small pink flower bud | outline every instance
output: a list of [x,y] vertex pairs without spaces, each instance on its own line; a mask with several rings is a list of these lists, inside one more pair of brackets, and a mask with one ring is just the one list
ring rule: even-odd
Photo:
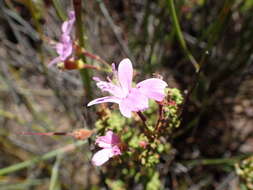
[[146,141],[142,140],[143,141],[139,141],[139,146],[142,148],[146,148],[148,144]]

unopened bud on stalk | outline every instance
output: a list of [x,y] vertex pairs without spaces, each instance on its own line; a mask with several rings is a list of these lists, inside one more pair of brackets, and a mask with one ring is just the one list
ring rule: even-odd
[[58,69],[63,70],[77,70],[86,68],[87,69],[94,69],[99,70],[99,68],[95,66],[86,64],[81,60],[66,60],[66,61],[58,63],[57,66]]
[[79,140],[84,140],[90,137],[94,132],[95,131],[84,129],[78,129],[74,131],[70,134],[70,135]]
[[47,132],[43,133],[37,132],[22,132],[17,134],[28,135],[36,135],[43,136],[41,135],[46,136],[71,136],[78,140],[84,140],[90,137],[94,132],[94,131],[86,129],[78,129],[72,132]]

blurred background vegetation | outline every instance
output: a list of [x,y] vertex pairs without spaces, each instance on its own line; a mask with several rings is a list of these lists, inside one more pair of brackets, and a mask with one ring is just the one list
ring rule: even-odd
[[[170,0],[128,0],[124,1],[96,0],[83,0],[83,27],[85,34],[85,48],[110,63],[117,63],[126,57],[131,59],[137,71],[137,79],[160,73],[171,88],[178,88],[185,93],[186,101],[182,114],[182,123],[172,136],[173,156],[169,163],[162,160],[157,170],[162,173],[160,177],[164,188],[182,190],[215,189],[220,190],[253,189],[252,158],[242,162],[253,150],[253,105],[252,96],[253,76],[252,54],[253,44],[253,0],[187,0],[175,1],[176,11],[186,46],[182,48],[173,16]],[[86,104],[89,100],[77,71],[62,72],[55,68],[48,68],[47,64],[55,56],[55,52],[47,39],[58,41],[62,21],[66,18],[67,11],[73,9],[72,1],[56,0],[0,0],[0,151],[0,189],[6,190],[13,189],[69,189],[73,190],[86,189],[111,189],[105,183],[106,173],[90,164],[91,150],[95,149],[85,141],[75,141],[69,137],[24,136],[19,133],[26,131],[42,132],[55,131],[69,131],[80,128],[93,128],[96,114],[93,108],[86,109]],[[200,66],[200,71],[196,73],[193,63],[189,58],[190,53]],[[145,189],[141,185],[133,182],[132,189]],[[93,98],[98,93],[92,83]],[[97,64],[92,59],[86,58],[88,64]],[[99,75],[98,71],[92,71],[94,75]]]

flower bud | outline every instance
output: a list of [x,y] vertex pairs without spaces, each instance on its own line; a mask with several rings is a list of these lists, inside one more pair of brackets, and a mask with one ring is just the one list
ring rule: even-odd
[[145,149],[147,147],[148,143],[147,142],[142,140],[143,141],[139,141],[139,145],[140,147]]
[[99,68],[95,66],[86,64],[81,60],[67,60],[63,62],[59,62],[57,65],[58,69],[63,70],[77,70],[87,68],[94,69],[98,70]]
[[82,129],[78,129],[74,131],[71,133],[71,137],[72,136],[77,139],[80,140],[84,140],[90,137],[93,133],[93,132],[92,130]]

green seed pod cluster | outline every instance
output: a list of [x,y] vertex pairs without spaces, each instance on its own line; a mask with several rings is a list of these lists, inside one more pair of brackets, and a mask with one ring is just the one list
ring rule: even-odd
[[235,164],[236,172],[237,174],[248,189],[249,190],[253,190],[253,156],[250,157],[244,160],[240,163]]
[[167,99],[165,103],[164,110],[164,117],[168,127],[167,129],[172,130],[173,128],[177,128],[180,124],[179,113],[180,106],[183,102],[183,96],[178,88],[168,88],[167,91]]

